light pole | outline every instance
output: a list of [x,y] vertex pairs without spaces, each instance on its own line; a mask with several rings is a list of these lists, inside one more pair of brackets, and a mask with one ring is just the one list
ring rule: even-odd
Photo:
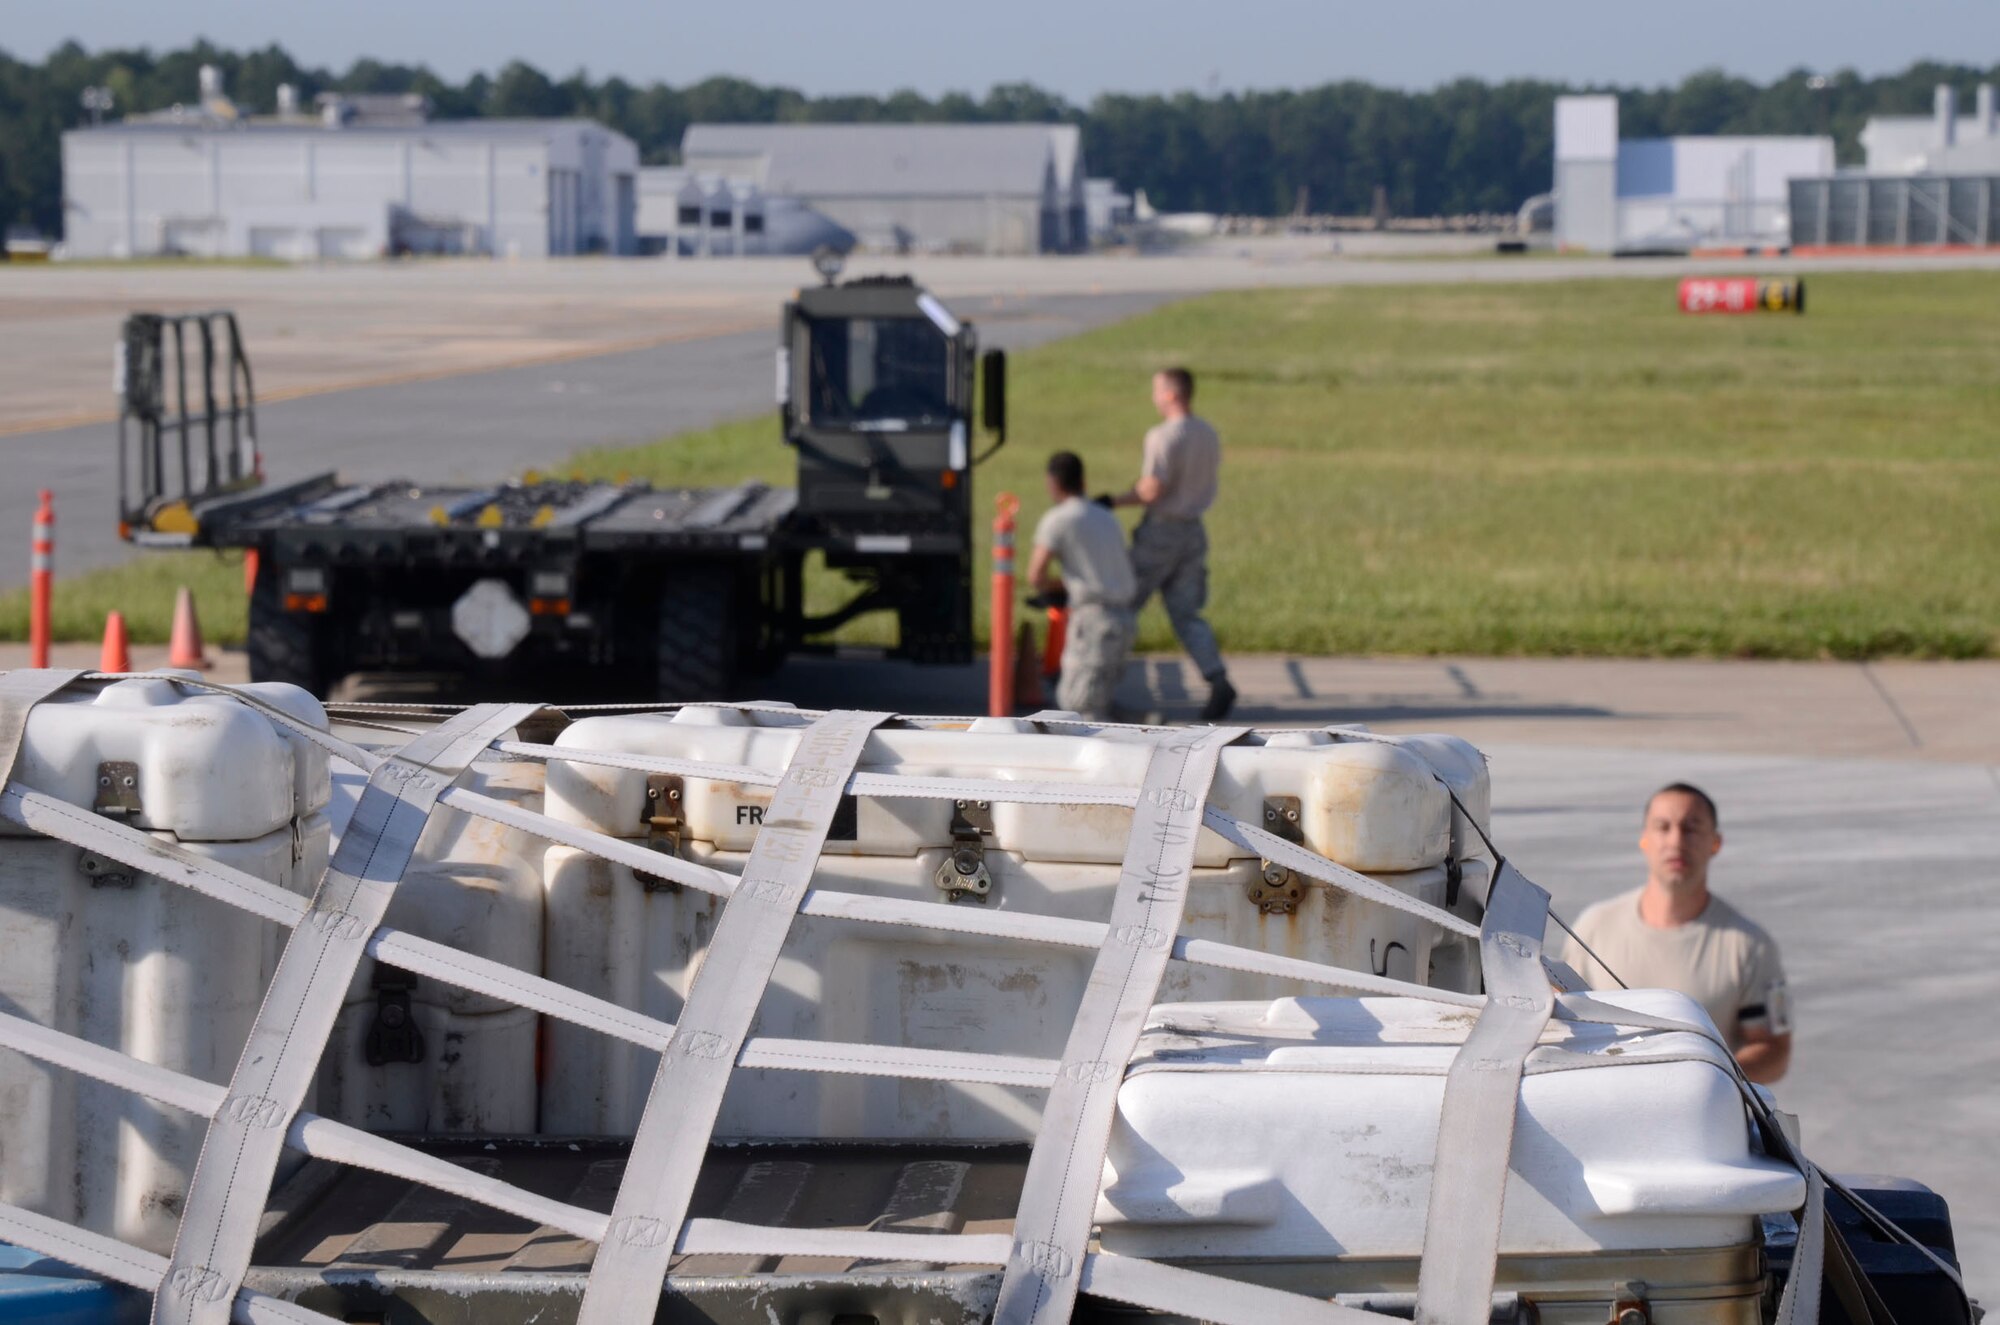
[[114,99],[111,90],[103,86],[91,86],[83,89],[80,98],[82,106],[90,113],[92,126],[101,125],[103,115],[114,107]]
[[1830,137],[1830,112],[1829,99],[1826,95],[1831,85],[1831,81],[1828,76],[1821,74],[1813,74],[1806,81],[1807,88],[1815,94],[1814,99],[1818,109],[1819,126],[1823,137]]

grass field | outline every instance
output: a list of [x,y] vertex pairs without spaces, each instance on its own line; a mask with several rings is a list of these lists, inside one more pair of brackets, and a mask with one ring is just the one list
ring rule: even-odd
[[[1085,456],[1094,490],[1129,483],[1140,433],[1152,421],[1145,386],[1151,368],[1184,361],[1199,374],[1198,408],[1225,437],[1224,495],[1212,515],[1212,620],[1227,648],[1245,651],[1805,657],[1968,657],[1994,654],[2000,628],[2000,272],[1811,275],[1811,314],[1697,318],[1677,314],[1671,282],[1608,280],[1509,286],[1349,287],[1212,295],[1013,359],[1013,441],[976,479],[982,509],[1002,487],[1024,497],[1024,531],[1045,505],[1039,468],[1049,451],[1067,446]],[[241,572],[198,553],[178,564],[159,558],[64,585],[64,633],[93,639],[110,602],[161,604],[133,627],[143,636],[165,631],[166,584],[197,583],[211,636],[241,633]],[[632,450],[585,454],[584,469],[696,485],[757,476],[788,483],[791,457],[763,416]],[[18,594],[0,601],[0,635],[22,634],[26,607]],[[1142,647],[1173,647],[1157,606],[1143,620]]]

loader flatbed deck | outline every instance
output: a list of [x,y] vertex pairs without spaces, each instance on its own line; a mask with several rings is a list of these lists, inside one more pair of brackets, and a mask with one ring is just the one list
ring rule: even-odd
[[[543,1226],[388,1175],[311,1161],[272,1194],[246,1286],[347,1319],[438,1325],[491,1325],[568,1320],[579,1302],[596,1247],[560,1229]],[[712,1148],[694,1193],[691,1216],[788,1227],[931,1233],[1009,1232],[1030,1150],[1025,1144],[947,1145],[816,1142],[808,1144],[721,1144]],[[827,1257],[684,1255],[675,1259],[659,1320],[762,1323],[770,1319],[978,1321],[991,1311],[1001,1272],[995,1267],[854,1261]],[[546,1197],[609,1213],[629,1152],[618,1139],[470,1138],[420,1143],[431,1153]]]

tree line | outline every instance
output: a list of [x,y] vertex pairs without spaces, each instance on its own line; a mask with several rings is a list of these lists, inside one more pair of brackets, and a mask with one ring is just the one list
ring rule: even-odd
[[423,66],[360,59],[343,72],[302,65],[278,46],[238,53],[201,42],[179,51],[108,49],[92,53],[72,41],[35,64],[0,52],[0,223],[61,232],[60,132],[90,119],[81,99],[85,87],[109,88],[116,116],[193,102],[200,65],[220,67],[230,96],[251,114],[271,110],[279,84],[293,84],[307,107],[318,92],[419,93],[431,98],[437,118],[579,116],[597,119],[634,139],[648,163],[671,164],[686,126],[696,121],[1069,122],[1081,125],[1088,170],[1145,192],[1158,208],[1260,215],[1289,213],[1301,199],[1314,213],[1359,214],[1369,211],[1379,185],[1394,214],[1424,216],[1510,210],[1551,184],[1553,98],[1568,91],[1616,92],[1623,135],[1831,133],[1843,164],[1861,160],[1857,134],[1870,114],[1929,112],[1936,83],[1953,83],[1967,107],[1977,82],[2000,80],[2000,69],[1923,61],[1895,74],[1867,78],[1851,70],[1817,77],[1802,68],[1766,84],[1710,70],[1663,88],[1582,87],[1547,81],[1461,79],[1416,92],[1349,80],[1301,90],[1099,96],[1084,106],[1029,84],[1001,84],[976,97],[966,93],[814,96],[725,76],[679,87],[576,74],[558,80],[522,61],[453,84]]

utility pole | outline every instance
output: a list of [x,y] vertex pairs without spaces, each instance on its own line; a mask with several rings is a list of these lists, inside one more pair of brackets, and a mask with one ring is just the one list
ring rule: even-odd
[[111,90],[103,86],[91,86],[83,89],[80,96],[80,101],[84,109],[90,113],[91,123],[94,127],[100,125],[104,114],[114,107],[114,99]]

